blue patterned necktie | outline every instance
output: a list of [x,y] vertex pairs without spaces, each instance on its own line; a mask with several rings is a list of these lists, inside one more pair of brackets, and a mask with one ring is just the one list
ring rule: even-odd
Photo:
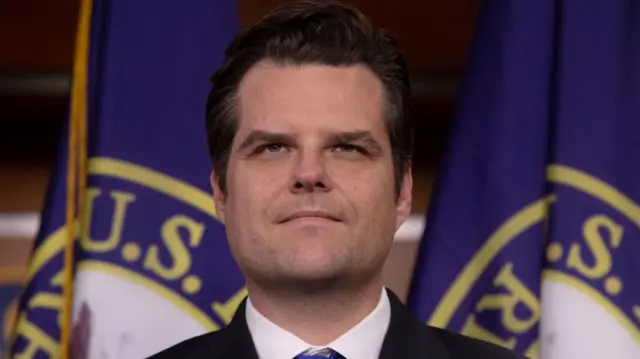
[[329,348],[322,348],[320,349],[309,349],[298,355],[293,359],[347,359],[335,351]]

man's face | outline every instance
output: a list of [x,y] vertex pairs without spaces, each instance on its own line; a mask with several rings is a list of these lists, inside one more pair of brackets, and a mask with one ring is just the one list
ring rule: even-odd
[[315,65],[278,67],[268,62],[261,62],[246,74],[238,90],[238,129],[232,145],[227,174],[227,195],[224,199],[212,173],[212,182],[218,214],[225,225],[231,249],[238,263],[250,281],[271,283],[329,281],[344,278],[362,280],[379,275],[393,240],[394,233],[410,212],[412,179],[409,171],[405,174],[400,196],[396,202],[393,164],[390,145],[383,117],[383,87],[378,78],[364,66],[338,67]]

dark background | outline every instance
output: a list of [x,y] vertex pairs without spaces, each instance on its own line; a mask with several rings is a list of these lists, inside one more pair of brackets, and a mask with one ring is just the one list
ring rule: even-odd
[[[79,4],[77,0],[5,0],[0,3],[0,213],[34,211],[40,210],[59,129],[64,120],[68,97],[69,76],[72,69],[76,22]],[[473,0],[444,1],[440,0],[352,0],[376,25],[389,29],[397,39],[408,60],[412,72],[417,120],[415,213],[425,212],[430,187],[447,133],[454,105],[457,86],[464,69],[478,2]],[[285,0],[236,0],[242,25],[247,26],[256,21],[267,11]]]

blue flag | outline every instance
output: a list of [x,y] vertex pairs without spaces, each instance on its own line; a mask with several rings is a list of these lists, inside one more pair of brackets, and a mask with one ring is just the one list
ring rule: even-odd
[[[8,342],[10,332],[7,332],[7,329],[10,329],[13,321],[15,299],[20,293],[21,288],[19,279],[14,280],[8,276],[0,275],[0,355],[9,351],[4,347]],[[0,270],[10,270],[13,268],[0,267]]]
[[[216,220],[209,179],[211,169],[204,125],[206,99],[211,86],[210,78],[222,61],[225,48],[240,28],[233,0],[155,1],[97,0],[82,11],[79,32],[85,25],[87,34],[78,33],[78,51],[88,44],[85,59],[78,55],[72,97],[86,107],[86,190],[80,194],[78,221],[73,228],[76,238],[73,253],[73,303],[71,312],[65,312],[65,251],[69,227],[67,218],[69,166],[83,168],[81,151],[77,163],[68,147],[83,136],[82,131],[64,136],[59,162],[55,168],[31,262],[28,283],[22,296],[20,315],[12,346],[12,354],[24,358],[51,358],[69,355],[74,358],[143,358],[194,335],[220,328],[228,322],[244,293],[244,280],[229,251],[223,225]],[[71,119],[77,109],[72,102]],[[83,189],[81,172],[78,188]],[[63,332],[65,320],[71,324]],[[77,124],[69,122],[70,131]],[[87,67],[78,66],[84,60]],[[86,79],[86,87],[79,86]]]
[[503,1],[484,2],[478,16],[478,25],[452,129],[451,140],[435,190],[408,300],[411,309],[425,322],[502,345],[533,358],[554,359],[577,358],[640,358],[640,141],[636,140],[640,131],[640,3],[625,0]]

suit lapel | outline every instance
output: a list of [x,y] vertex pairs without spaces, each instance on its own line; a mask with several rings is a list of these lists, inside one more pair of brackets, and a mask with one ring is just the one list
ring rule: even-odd
[[399,358],[408,359],[446,359],[450,357],[449,352],[433,330],[423,323],[417,321],[396,295],[387,289],[391,305],[391,319],[387,333],[381,350],[380,359],[395,359]]
[[236,311],[232,320],[227,327],[221,329],[217,336],[206,344],[201,346],[194,351],[189,357],[195,359],[231,359],[259,359],[250,332],[246,323],[245,315],[246,297],[241,303]]

